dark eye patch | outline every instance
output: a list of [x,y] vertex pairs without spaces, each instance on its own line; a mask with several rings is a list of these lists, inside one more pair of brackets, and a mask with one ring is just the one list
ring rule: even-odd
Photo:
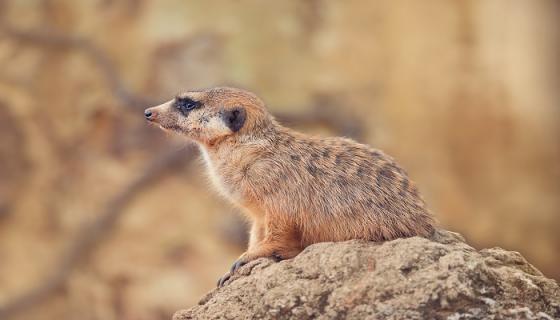
[[186,115],[191,111],[196,108],[200,106],[200,102],[192,100],[192,99],[185,97],[177,97],[175,100],[175,107],[184,115]]

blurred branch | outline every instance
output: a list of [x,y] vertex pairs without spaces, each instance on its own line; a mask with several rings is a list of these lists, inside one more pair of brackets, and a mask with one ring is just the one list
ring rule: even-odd
[[0,24],[0,33],[21,42],[32,45],[40,45],[58,48],[72,49],[80,51],[89,57],[97,66],[115,97],[128,107],[144,108],[144,107],[156,104],[155,100],[145,97],[138,96],[129,91],[122,80],[119,76],[113,63],[109,58],[107,54],[87,40],[76,36],[64,34],[51,30],[19,30],[11,27],[4,24]]
[[27,309],[31,306],[41,302],[52,293],[63,286],[69,276],[79,263],[87,257],[100,242],[100,238],[107,234],[115,225],[118,219],[125,211],[126,206],[142,191],[164,177],[169,170],[185,164],[193,158],[192,148],[173,150],[163,154],[148,164],[139,176],[132,180],[124,190],[109,201],[102,214],[93,222],[85,224],[76,232],[77,236],[71,241],[72,245],[67,251],[63,253],[53,273],[35,288],[0,307],[0,319],[5,319]]

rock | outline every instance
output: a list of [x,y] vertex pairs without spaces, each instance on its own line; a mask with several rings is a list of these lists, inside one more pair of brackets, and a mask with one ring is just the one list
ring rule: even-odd
[[446,231],[439,231],[430,239],[416,237],[379,243],[374,243],[355,240],[337,243],[321,243],[310,246],[293,259],[276,263],[268,259],[258,259],[241,268],[224,287],[212,291],[195,306],[187,310],[179,311],[174,315],[173,320],[200,319],[447,319],[560,319],[560,289],[557,282],[545,277],[518,253],[496,248],[477,251],[465,243],[460,235]]

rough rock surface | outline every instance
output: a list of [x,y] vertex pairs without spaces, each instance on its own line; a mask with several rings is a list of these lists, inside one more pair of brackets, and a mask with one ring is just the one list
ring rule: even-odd
[[267,259],[256,260],[241,268],[224,287],[211,292],[194,307],[174,314],[174,320],[194,319],[455,319],[560,319],[560,289],[557,282],[545,277],[518,253],[495,248],[478,251],[466,244],[459,235],[445,231],[438,231],[432,239],[414,238],[400,239],[383,243],[371,243],[360,241],[314,244],[293,259],[275,263]]

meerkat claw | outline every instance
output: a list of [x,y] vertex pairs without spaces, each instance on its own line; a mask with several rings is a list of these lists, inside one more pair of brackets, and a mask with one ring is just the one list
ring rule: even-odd
[[240,259],[236,261],[235,261],[230,270],[231,275],[232,274],[241,267],[246,264],[248,262]]
[[217,287],[220,288],[224,286],[226,282],[230,279],[232,274],[231,273],[227,273],[218,280]]
[[217,287],[223,287],[225,284],[238,269],[244,265],[248,262],[240,259],[236,261],[235,261],[231,268],[230,267],[230,271],[223,276],[218,280]]

